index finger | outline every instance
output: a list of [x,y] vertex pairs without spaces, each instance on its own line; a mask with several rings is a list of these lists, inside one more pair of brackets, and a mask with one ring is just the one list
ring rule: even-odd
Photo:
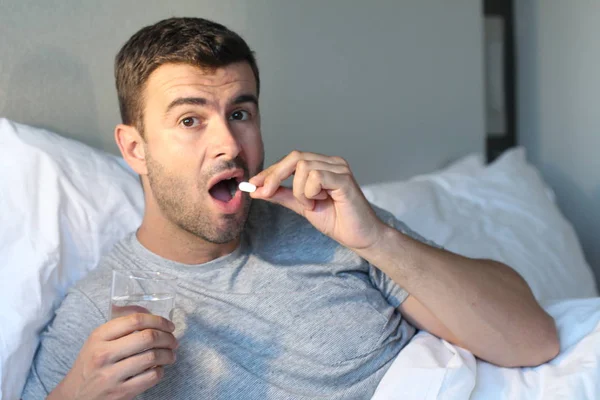
[[114,319],[106,323],[99,328],[96,333],[101,339],[108,341],[120,338],[136,331],[139,331],[147,329],[154,329],[163,331],[171,334],[175,329],[175,325],[170,321],[160,316],[151,314],[141,313],[136,313]]
[[283,181],[291,176],[295,172],[298,162],[302,160],[311,161],[316,161],[331,162],[331,157],[315,153],[303,152],[295,150],[282,159],[261,172],[250,179],[249,182],[260,188],[255,193],[262,196],[269,197],[273,195]]

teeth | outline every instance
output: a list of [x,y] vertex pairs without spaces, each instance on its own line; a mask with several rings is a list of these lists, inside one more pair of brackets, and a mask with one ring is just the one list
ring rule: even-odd
[[234,197],[237,191],[237,183],[235,179],[231,179],[228,181],[228,185],[230,193],[232,198]]

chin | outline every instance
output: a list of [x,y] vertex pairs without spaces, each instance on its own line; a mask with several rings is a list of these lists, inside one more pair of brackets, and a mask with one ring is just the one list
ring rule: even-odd
[[221,210],[216,210],[212,207],[179,207],[187,212],[174,212],[174,207],[166,207],[164,208],[172,221],[180,228],[207,242],[215,244],[226,244],[238,238],[243,230],[248,217],[250,206],[250,202],[244,202],[243,206],[238,209],[235,213],[225,213]]
[[239,232],[228,231],[218,232],[214,232],[201,238],[211,243],[216,244],[226,244],[238,239],[241,233],[241,229]]
[[210,232],[205,235],[205,239],[212,243],[223,244],[230,242],[238,238],[243,230],[246,220],[245,216],[239,215],[226,215],[220,217],[218,221],[215,222]]

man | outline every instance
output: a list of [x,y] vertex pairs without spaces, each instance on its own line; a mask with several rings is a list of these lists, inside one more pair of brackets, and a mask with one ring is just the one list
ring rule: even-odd
[[[123,124],[117,126],[114,135],[125,160],[142,178],[146,208],[141,228],[119,243],[92,273],[70,291],[42,338],[23,398],[76,399],[194,399],[368,399],[399,352],[419,327],[467,349],[479,357],[502,366],[534,366],[553,358],[559,350],[554,321],[539,307],[526,283],[513,270],[495,261],[469,259],[444,250],[418,236],[386,212],[372,207],[362,194],[345,159],[295,151],[264,171],[259,106],[259,73],[253,54],[242,38],[218,24],[197,18],[172,18],[140,30],[125,45],[116,57],[116,80]],[[111,269],[160,271],[178,276],[179,285],[172,322],[143,312],[107,321]],[[259,188],[251,196],[236,189],[238,181],[249,180]],[[293,175],[293,189],[280,184]]]

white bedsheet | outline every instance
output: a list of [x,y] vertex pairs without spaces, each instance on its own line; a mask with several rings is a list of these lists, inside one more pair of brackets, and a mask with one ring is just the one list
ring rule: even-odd
[[550,362],[535,368],[501,368],[476,359],[467,351],[421,331],[399,355],[382,380],[372,400],[449,399],[492,400],[498,399],[523,400],[542,399],[546,400],[559,399],[600,399],[600,297],[587,299],[565,300],[550,305],[545,309],[555,318],[560,337],[561,349],[560,355]]

